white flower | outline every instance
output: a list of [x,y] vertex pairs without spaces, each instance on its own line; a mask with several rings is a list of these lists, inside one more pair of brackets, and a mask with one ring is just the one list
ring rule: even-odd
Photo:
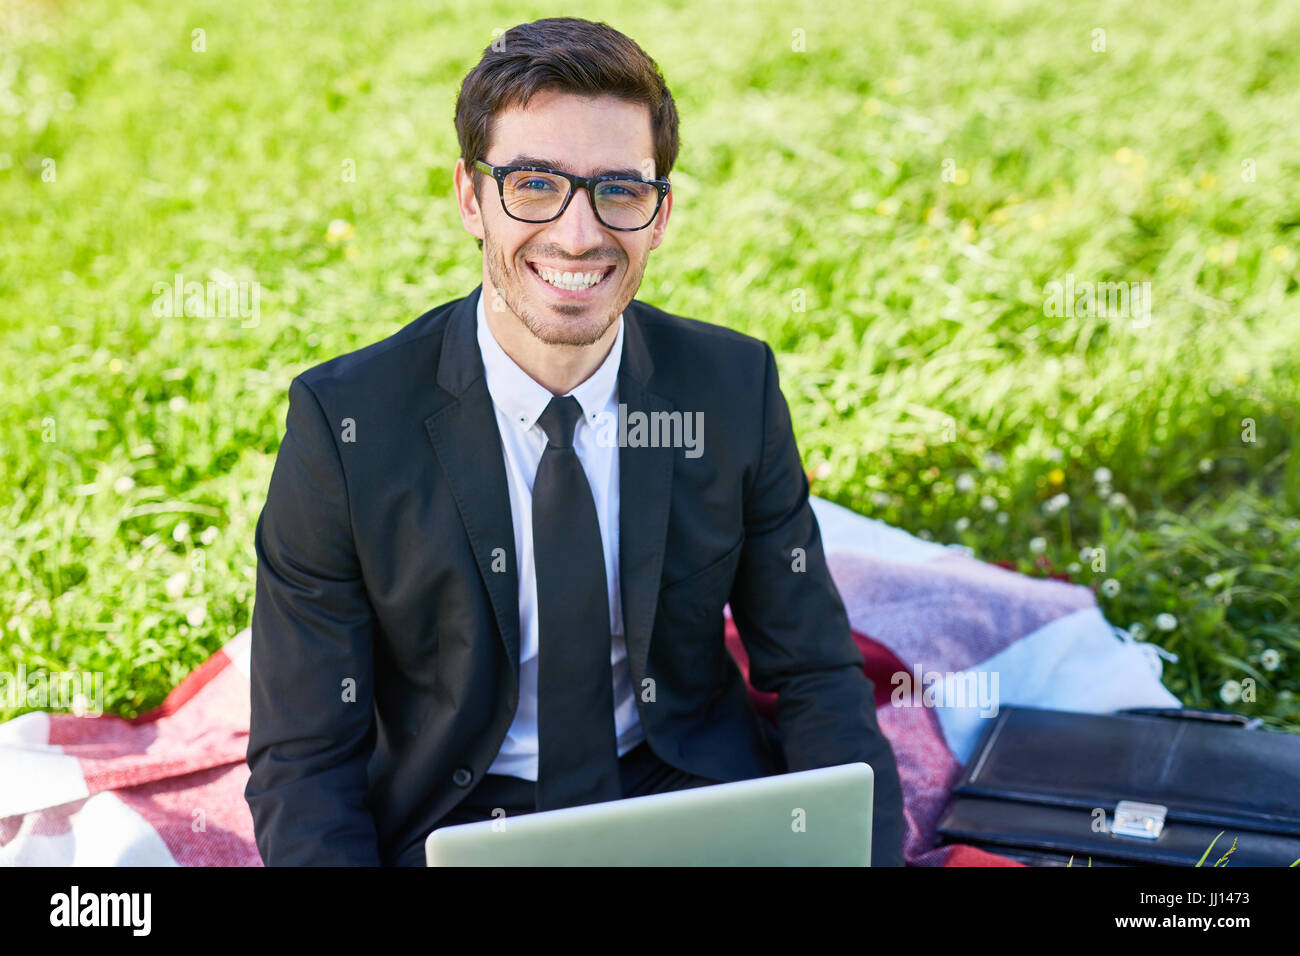
[[1213,461],[1208,458],[1202,458],[1198,464],[1198,470],[1202,473],[1207,473],[1211,471],[1213,467]]
[[1163,631],[1172,631],[1177,627],[1178,623],[1177,618],[1173,615],[1169,613],[1161,613],[1156,618],[1155,623],[1157,628]]
[[877,491],[872,494],[871,499],[873,505],[879,508],[887,507],[890,503],[891,499],[888,493],[881,491]]
[[1116,492],[1109,496],[1108,505],[1114,509],[1119,509],[1124,507],[1128,504],[1128,500],[1124,494],[1120,492]]
[[1007,525],[1010,516],[1005,512],[999,512],[995,519],[997,524],[1002,525]]
[[184,396],[178,395],[172,397],[169,401],[169,407],[171,411],[176,412],[183,411],[188,405],[188,401]]
[[202,605],[196,605],[189,610],[186,614],[186,619],[189,624],[196,627],[201,625],[206,618],[206,608]]
[[1005,465],[1005,460],[1002,456],[995,452],[987,452],[984,457],[985,464],[988,469],[994,471],[1000,471]]
[[128,475],[122,475],[116,479],[113,486],[113,490],[119,494],[125,494],[134,488],[135,483],[132,477]]
[[1109,578],[1102,583],[1101,587],[1102,593],[1109,597],[1114,597],[1120,592],[1120,584],[1117,579]]
[[980,502],[980,507],[987,512],[992,512],[997,511],[998,503],[995,497],[986,494],[981,497]]
[[1060,462],[1063,458],[1063,450],[1053,447],[1047,450],[1046,455],[1049,459],[1055,462]]
[[188,572],[183,570],[177,572],[166,579],[165,586],[165,590],[168,597],[174,599],[181,597],[185,592],[188,582]]
[[1032,552],[1038,554],[1043,553],[1046,549],[1047,544],[1046,539],[1040,536],[1036,536],[1029,541],[1029,547]]
[[1270,648],[1263,651],[1260,656],[1260,662],[1262,667],[1268,671],[1276,671],[1280,665],[1281,659],[1280,653],[1275,649]]
[[1108,485],[1112,480],[1112,473],[1107,467],[1098,467],[1094,473],[1094,482],[1100,485]]
[[959,518],[955,521],[954,526],[957,532],[965,532],[970,527],[970,519],[964,516]]
[[186,522],[182,521],[175,526],[172,533],[173,540],[177,542],[183,542],[188,535],[190,530],[190,525]]
[[206,546],[211,545],[215,540],[219,533],[218,528],[214,525],[210,525],[203,530],[200,535],[201,543]]
[[1068,506],[1070,499],[1067,493],[1062,492],[1047,500],[1043,505],[1043,510],[1046,515],[1054,515],[1067,506]]
[[956,489],[960,492],[967,493],[974,490],[976,482],[973,476],[964,473],[958,476],[955,482]]
[[1217,571],[1211,573],[1205,577],[1204,582],[1207,587],[1212,588],[1218,587],[1223,582],[1223,575]]
[[1241,697],[1242,688],[1240,683],[1234,680],[1229,680],[1223,684],[1220,690],[1220,697],[1223,702],[1227,704],[1233,704],[1239,701]]
[[1147,633],[1145,625],[1140,622],[1135,622],[1128,627],[1128,632],[1134,640],[1143,640]]

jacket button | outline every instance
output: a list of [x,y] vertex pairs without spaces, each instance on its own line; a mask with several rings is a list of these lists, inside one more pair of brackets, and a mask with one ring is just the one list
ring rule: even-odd
[[452,777],[454,784],[462,788],[468,787],[472,780],[473,774],[470,769],[463,767],[455,770]]

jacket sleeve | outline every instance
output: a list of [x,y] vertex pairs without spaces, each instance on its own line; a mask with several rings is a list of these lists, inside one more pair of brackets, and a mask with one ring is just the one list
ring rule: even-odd
[[853,640],[844,605],[826,565],[818,526],[809,502],[809,491],[771,349],[765,346],[766,368],[762,410],[764,426],[760,463],[746,484],[744,506],[745,540],[730,600],[733,617],[750,660],[750,681],[757,690],[777,693],[776,712],[788,772],[862,761],[871,765],[874,775],[872,865],[902,865],[903,806],[899,778],[892,748],[877,726],[872,683],[864,674],[864,660]]
[[247,754],[250,776],[245,793],[254,821],[256,843],[265,865],[380,865],[376,825],[366,803],[368,762],[375,743],[372,703],[374,617],[364,587],[354,545],[346,483],[333,428],[311,388],[299,376],[290,385],[285,437],[279,449],[265,505],[255,528],[256,596],[251,628],[251,723]]

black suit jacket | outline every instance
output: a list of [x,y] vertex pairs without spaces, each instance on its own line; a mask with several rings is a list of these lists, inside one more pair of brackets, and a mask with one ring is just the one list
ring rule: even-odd
[[[254,539],[258,563],[253,620],[248,798],[260,854],[267,865],[423,863],[422,841],[494,761],[517,707],[520,646],[516,556],[502,446],[475,333],[480,288],[426,313],[387,339],[306,370],[291,381],[286,428]],[[721,327],[675,316],[634,299],[627,308],[617,398],[629,411],[703,413],[703,454],[688,458],[683,447],[620,446],[620,575],[626,640],[640,720],[652,751],[672,766],[722,782],[864,760],[875,770],[874,863],[901,865],[902,804],[894,756],[876,724],[873,693],[824,555],[772,350],[762,341]],[[724,644],[723,605],[728,601],[749,656],[754,687],[777,693],[778,739],[752,708],[743,678]]]

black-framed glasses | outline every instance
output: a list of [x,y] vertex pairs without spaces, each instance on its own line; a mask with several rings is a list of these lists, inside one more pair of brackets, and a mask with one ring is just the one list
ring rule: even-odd
[[621,231],[635,231],[646,228],[654,219],[671,186],[667,180],[649,180],[614,174],[591,177],[583,177],[541,167],[524,165],[494,166],[476,159],[474,168],[491,176],[498,182],[503,209],[510,217],[522,222],[541,223],[557,220],[564,212],[578,188],[586,188],[597,219],[608,228]]

